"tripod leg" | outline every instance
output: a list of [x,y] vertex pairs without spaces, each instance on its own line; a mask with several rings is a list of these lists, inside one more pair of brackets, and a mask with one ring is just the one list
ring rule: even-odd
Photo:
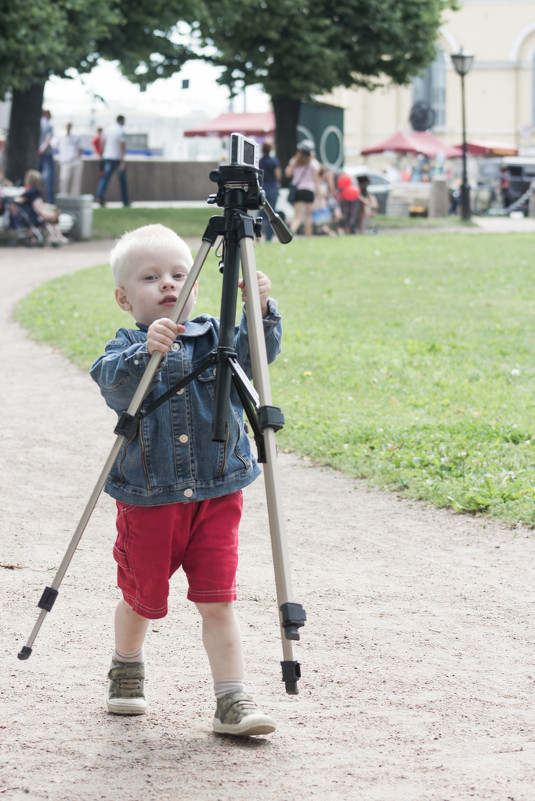
[[95,507],[109,473],[119,453],[124,440],[124,436],[117,437],[102,471],[85,508],[70,543],[50,587],[46,587],[38,604],[41,611],[29,637],[26,643],[18,654],[18,659],[25,660],[31,655],[33,643],[47,614],[51,610],[57,596],[59,588]]
[[[275,430],[268,425],[263,431],[266,460],[264,467],[264,475],[278,605],[281,613],[280,618],[283,658],[282,670],[287,692],[291,694],[298,694],[297,681],[300,676],[300,664],[293,659],[292,640],[299,640],[298,627],[304,624],[305,614],[301,606],[291,601],[292,593],[287,546],[284,529],[284,518],[276,452]],[[240,242],[242,269],[247,295],[247,320],[254,384],[260,399],[260,407],[271,407],[272,400],[261,308],[258,292],[256,269],[254,262],[253,241],[249,238],[243,238]]]
[[[41,611],[27,641],[18,654],[18,659],[27,660],[32,652],[32,645],[48,612],[50,612],[58,594],[59,588],[103,489],[108,475],[119,454],[125,438],[124,434],[119,434],[116,439],[70,542],[64,557],[50,587],[46,586],[38,605]],[[188,275],[183,288],[170,314],[170,318],[175,322],[179,320],[187,300],[193,288],[208,253],[218,234],[216,227],[218,218],[213,218],[213,227],[210,223],[204,235],[197,257]],[[163,357],[161,352],[154,351],[124,417],[132,419],[137,414],[150,387],[155,374]]]

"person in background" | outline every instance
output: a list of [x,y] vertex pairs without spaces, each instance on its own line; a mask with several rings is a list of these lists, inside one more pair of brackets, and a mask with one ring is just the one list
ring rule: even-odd
[[83,165],[82,158],[83,151],[80,138],[76,135],[72,134],[72,122],[66,123],[66,131],[64,135],[59,138],[57,144],[59,168],[59,187],[60,193],[64,194],[81,195]]
[[103,128],[98,126],[96,134],[93,138],[91,142],[94,155],[98,157],[100,161],[99,168],[99,178],[103,176],[104,169],[102,156],[104,147]]
[[335,191],[334,176],[324,165],[320,165],[318,176],[318,189],[315,196],[315,200],[312,211],[312,218],[316,233],[326,235],[336,235],[335,225],[339,215],[339,207],[335,195]]
[[0,169],[5,173],[6,163],[6,157],[7,141],[4,135],[0,133]]
[[[263,188],[266,194],[266,199],[271,206],[275,211],[278,198],[281,175],[280,165],[276,157],[270,155],[273,146],[271,142],[266,140],[262,146],[262,156],[259,161],[259,168],[263,170]],[[271,241],[273,237],[273,230],[268,221],[267,213],[262,209],[259,213],[263,220],[263,231],[266,241]]]
[[357,178],[360,191],[358,198],[357,232],[361,234],[365,232],[366,224],[367,220],[376,214],[378,209],[378,203],[376,197],[368,191],[370,180],[367,175],[362,175]]
[[501,195],[503,208],[506,209],[512,204],[511,185],[510,174],[506,165],[502,165],[500,169],[500,193]]
[[4,192],[2,188],[13,185],[5,176],[5,160],[6,140],[4,136],[0,134],[0,228],[8,228],[10,221],[10,215],[9,213],[10,203],[4,200]]
[[96,200],[101,206],[105,206],[105,195],[108,184],[113,174],[117,171],[121,190],[122,202],[125,207],[129,206],[128,190],[125,167],[126,137],[124,130],[125,118],[120,114],[114,123],[107,127],[103,133],[104,144],[103,149],[103,172],[98,184]]
[[43,109],[41,113],[39,149],[39,165],[45,191],[47,203],[55,204],[55,168],[53,148],[52,142],[54,133],[53,127],[51,123],[51,114],[49,110]]
[[291,223],[291,231],[296,233],[304,221],[305,236],[309,237],[313,233],[312,210],[318,186],[319,163],[313,155],[314,146],[312,142],[305,140],[298,146],[296,154],[292,158],[285,170],[286,177],[291,178],[294,195],[293,203],[295,211],[295,215]]
[[24,210],[27,219],[31,225],[38,226],[44,223],[50,236],[52,247],[59,247],[69,241],[63,236],[57,224],[59,219],[59,212],[51,208],[44,203],[41,188],[42,176],[37,170],[29,170],[26,174],[24,192],[11,202],[11,227],[15,230],[23,226],[25,221],[20,218],[20,208]]
[[11,186],[11,182],[5,178],[3,166],[0,165],[0,231],[9,228],[11,220],[10,215],[10,200],[4,197],[4,187]]

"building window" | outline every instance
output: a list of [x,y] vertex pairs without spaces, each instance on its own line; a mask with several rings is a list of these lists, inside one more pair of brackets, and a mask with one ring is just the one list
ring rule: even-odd
[[428,104],[432,109],[434,113],[434,128],[442,128],[445,126],[446,88],[446,66],[444,53],[439,51],[433,62],[424,72],[424,73],[413,80],[412,87],[413,103],[423,102]]

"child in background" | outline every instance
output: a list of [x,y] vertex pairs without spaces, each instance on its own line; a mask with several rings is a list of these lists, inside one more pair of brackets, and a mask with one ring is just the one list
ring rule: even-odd
[[53,247],[59,247],[69,241],[61,232],[57,224],[59,219],[59,212],[52,209],[44,203],[41,188],[42,177],[40,172],[36,170],[30,170],[26,173],[24,181],[25,185],[24,192],[11,203],[11,226],[14,230],[21,226],[20,213],[22,207],[31,225],[38,226],[43,222],[49,233]]

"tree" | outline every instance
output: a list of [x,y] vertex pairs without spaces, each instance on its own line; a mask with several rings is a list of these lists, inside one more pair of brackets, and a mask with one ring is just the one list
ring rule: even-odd
[[64,76],[68,71],[89,72],[101,57],[122,61],[125,72],[142,84],[178,69],[191,54],[188,48],[174,40],[173,33],[182,8],[192,14],[187,2],[155,0],[28,0],[24,3],[16,3],[11,0],[0,0],[0,15],[3,30],[9,35],[0,35],[0,99],[10,92],[12,99],[7,155],[7,175],[18,184],[28,168],[37,166],[40,114],[46,80],[52,75]]
[[[178,70],[187,59],[200,58],[224,69],[220,81],[234,91],[237,85],[261,84],[271,98],[276,118],[278,156],[284,166],[295,150],[297,125],[301,102],[341,86],[360,86],[372,89],[387,82],[406,83],[433,60],[441,12],[446,8],[456,8],[458,0],[314,0],[150,0],[28,0],[23,4],[0,0],[0,17],[10,37],[0,36],[0,98],[11,89],[13,102],[8,140],[8,176],[17,182],[36,159],[40,110],[45,82],[52,74],[64,76],[68,70],[89,71],[100,58],[117,59],[125,76],[143,86]],[[179,20],[190,24],[195,41],[187,46],[177,36]]]
[[40,113],[45,82],[51,74],[63,74],[66,69],[74,64],[83,66],[83,60],[87,55],[87,43],[106,35],[110,25],[118,22],[118,17],[110,13],[108,0],[95,0],[92,6],[92,14],[87,14],[87,4],[80,0],[34,0],[20,5],[9,0],[0,0],[0,12],[4,29],[9,35],[0,37],[0,97],[11,91],[12,101],[7,154],[7,174],[13,181],[20,182],[27,168],[37,166]]
[[196,20],[190,20],[197,39],[197,51],[214,64],[224,68],[220,82],[229,86],[260,84],[271,98],[276,120],[276,146],[279,159],[284,166],[295,151],[297,126],[301,102],[341,86],[357,86],[373,89],[388,82],[406,84],[433,60],[436,54],[435,43],[443,9],[457,7],[457,0],[313,0],[229,0],[200,0]]

